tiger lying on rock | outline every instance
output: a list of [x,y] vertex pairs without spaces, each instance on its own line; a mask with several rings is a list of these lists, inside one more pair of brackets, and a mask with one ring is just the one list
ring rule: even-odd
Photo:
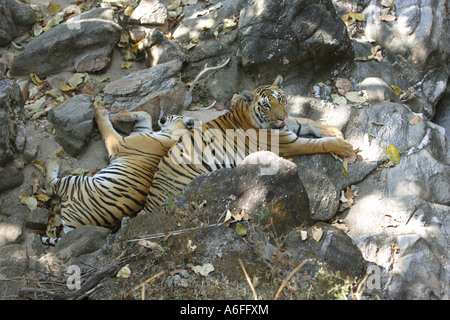
[[[283,79],[279,75],[272,84],[259,87],[252,92],[241,92],[241,98],[232,106],[230,111],[212,121],[196,126],[180,139],[161,160],[148,193],[144,209],[145,213],[151,213],[159,208],[168,197],[174,197],[181,193],[188,184],[196,177],[203,173],[209,172],[222,168],[231,168],[236,166],[248,155],[259,150],[266,150],[274,152],[281,156],[285,156],[331,152],[343,156],[348,156],[354,154],[353,146],[343,138],[343,134],[336,128],[322,125],[309,119],[289,117],[286,107],[286,96],[280,88]],[[320,138],[303,138],[298,136],[312,134]]]
[[[180,134],[193,127],[194,120],[186,117],[175,115],[162,116],[158,122],[162,130],[154,133],[151,126],[152,120],[150,115],[144,111],[131,112],[122,112],[116,115],[117,121],[136,122],[130,135],[123,137],[115,131],[108,117],[105,107],[97,107],[95,119],[100,132],[104,140],[110,159],[110,165],[98,172],[93,177],[83,176],[69,176],[62,178],[58,178],[59,167],[58,160],[55,154],[51,155],[46,164],[47,173],[45,181],[47,195],[57,195],[61,197],[61,218],[65,233],[81,225],[93,225],[114,228],[119,224],[122,218],[135,215],[143,208],[150,184],[161,158],[176,142],[176,133]],[[47,244],[53,244],[58,241],[42,237],[43,242]]]

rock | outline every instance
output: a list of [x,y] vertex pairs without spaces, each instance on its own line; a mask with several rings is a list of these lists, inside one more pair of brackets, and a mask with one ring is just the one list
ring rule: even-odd
[[153,67],[139,71],[112,82],[105,86],[104,91],[104,97],[111,113],[116,113],[124,110],[133,111],[143,110],[149,113],[152,117],[154,126],[156,126],[160,115],[161,110],[170,114],[176,114],[180,112],[183,106],[186,95],[186,85],[178,79],[181,68],[181,61],[175,60],[160,64]]
[[[175,204],[183,199],[196,199],[197,204],[207,200],[203,213],[213,221],[217,221],[226,210],[237,213],[242,209],[249,215],[252,220],[264,225],[272,225],[278,234],[284,234],[294,227],[311,222],[308,200],[305,189],[298,177],[297,167],[291,162],[277,156],[270,152],[258,152],[247,156],[240,165],[233,169],[222,169],[199,176],[190,183],[178,200],[174,200]],[[269,163],[270,167],[260,163]]]
[[400,102],[399,98],[392,89],[383,79],[376,77],[370,77],[365,79],[357,85],[357,88],[361,90],[365,90],[367,101],[372,103],[377,102],[385,101],[392,102]]
[[67,264],[73,262],[76,258],[86,254],[94,252],[100,249],[104,244],[105,246],[107,236],[111,233],[111,230],[106,228],[90,225],[83,225],[64,235],[51,252],[50,255],[50,261],[58,261]]
[[[382,21],[383,6],[378,1],[371,1],[363,12],[366,19],[366,24],[364,31],[367,38],[372,39],[385,50],[395,56],[396,60],[402,65],[402,73],[415,81],[414,85],[422,85],[424,95],[430,105],[435,105],[445,91],[450,71],[448,67],[448,60],[450,53],[448,30],[448,21],[441,13],[446,11],[446,0],[433,0],[425,2],[414,0],[403,0],[395,3],[395,10],[397,19],[391,22]],[[426,112],[432,116],[433,110],[425,107]]]
[[31,73],[35,73],[40,77],[44,77],[67,70],[79,72],[92,72],[102,70],[109,64],[110,60],[109,56],[112,50],[119,40],[122,29],[114,20],[114,10],[108,9],[96,8],[75,17],[70,18],[64,23],[58,25],[43,33],[28,43],[23,51],[14,60],[9,73],[10,77],[16,77],[27,76]]
[[8,162],[14,159],[16,155],[23,151],[25,135],[25,125],[24,100],[21,93],[20,88],[14,80],[5,79],[0,73],[0,166],[4,165]]
[[168,39],[162,32],[155,28],[145,28],[140,26],[130,30],[130,35],[133,41],[138,42],[143,39],[146,39],[143,46],[146,50],[146,65],[149,67],[168,62],[172,60],[178,60],[182,62],[187,61],[186,55],[177,43]]
[[168,11],[166,7],[157,0],[142,0],[139,4],[134,10],[130,18],[130,22],[135,23],[146,25],[166,25],[168,16]]
[[[290,234],[287,238],[285,244],[286,250],[283,255],[294,257],[295,261],[293,264],[296,265],[306,259],[311,261],[302,269],[310,272],[317,268],[317,263],[321,262],[341,273],[344,277],[348,275],[353,277],[360,276],[364,276],[366,267],[366,262],[360,250],[350,237],[345,234],[342,230],[324,223],[317,223],[306,230],[306,239],[303,238],[299,232]],[[318,235],[313,234],[318,230]]]
[[23,234],[25,226],[25,222],[21,217],[12,216],[4,220],[0,225],[0,247],[12,244],[17,244],[21,242],[23,237]]
[[330,62],[335,63],[335,59],[353,58],[353,53],[345,25],[337,15],[331,1],[294,1],[283,3],[276,1],[259,0],[248,2],[247,6],[241,11],[239,22],[239,35],[242,60],[243,67],[251,67],[263,64],[270,68],[280,68],[287,65],[291,68],[300,62],[308,60],[316,60],[323,64]]
[[7,166],[0,171],[0,193],[6,190],[14,188],[21,185],[24,181],[24,177],[23,172],[12,166]]
[[92,105],[92,96],[83,94],[81,94],[67,100],[53,108],[48,114],[48,118],[51,122],[56,130],[55,139],[64,149],[68,154],[74,157],[78,155],[82,151],[86,144],[86,140],[90,135],[93,132],[95,111]]
[[10,278],[21,277],[25,271],[28,265],[28,258],[25,245],[20,244],[10,244],[0,248],[0,275],[5,278]]
[[6,45],[13,39],[23,33],[29,30],[36,21],[36,15],[29,5],[25,3],[14,0],[3,0],[0,4],[0,46]]

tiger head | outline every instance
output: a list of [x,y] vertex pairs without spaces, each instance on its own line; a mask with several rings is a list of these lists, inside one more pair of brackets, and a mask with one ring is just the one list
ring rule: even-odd
[[158,124],[163,132],[174,132],[175,130],[182,129],[191,129],[194,127],[195,121],[193,118],[186,117],[181,115],[174,115],[162,114],[158,120]]
[[282,131],[286,129],[286,123],[288,116],[286,105],[287,99],[280,87],[283,80],[282,76],[278,75],[272,84],[273,85],[266,85],[258,87],[252,92],[245,91],[241,92],[241,96],[253,112],[253,119],[251,119],[253,123],[257,128],[264,129],[278,129]]

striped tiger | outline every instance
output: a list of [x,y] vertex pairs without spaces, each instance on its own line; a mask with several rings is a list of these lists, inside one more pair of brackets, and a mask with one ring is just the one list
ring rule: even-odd
[[116,120],[128,122],[136,122],[130,135],[123,137],[114,130],[105,108],[101,106],[96,109],[95,120],[105,143],[110,160],[109,166],[99,171],[93,176],[69,176],[58,179],[59,166],[57,156],[52,154],[46,164],[47,172],[45,182],[47,195],[58,195],[61,199],[61,218],[65,234],[80,225],[95,225],[110,228],[115,228],[123,218],[137,214],[143,208],[149,187],[159,162],[162,157],[176,141],[171,133],[175,130],[182,133],[193,127],[194,119],[176,115],[162,115],[158,122],[162,130],[157,132],[152,132],[152,120],[150,115],[144,111],[130,112],[122,112],[116,115]]
[[[200,125],[196,125],[174,145],[166,155],[162,158],[149,190],[144,209],[145,213],[151,213],[160,208],[167,198],[174,197],[181,193],[190,181],[201,174],[223,168],[231,168],[237,166],[248,154],[261,150],[265,150],[274,152],[281,156],[285,156],[331,152],[343,156],[353,155],[354,151],[350,143],[343,139],[343,134],[336,128],[323,125],[309,119],[289,117],[286,107],[286,96],[280,88],[283,78],[278,75],[272,84],[259,87],[252,92],[243,91],[238,101],[231,107],[230,111],[216,119]],[[313,134],[319,138],[304,138],[300,135]]]

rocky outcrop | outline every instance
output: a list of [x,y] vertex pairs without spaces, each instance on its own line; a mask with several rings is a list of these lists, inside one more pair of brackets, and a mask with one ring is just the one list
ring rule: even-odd
[[84,148],[87,142],[86,140],[94,130],[94,120],[95,110],[92,103],[93,96],[89,95],[77,95],[72,98],[65,101],[54,108],[48,113],[48,118],[55,128],[55,139],[64,149],[68,154],[74,157],[78,155]]
[[120,26],[114,21],[114,10],[97,8],[69,19],[64,23],[60,24],[41,34],[26,45],[25,49],[15,59],[9,72],[10,76],[14,77],[27,76],[31,73],[35,73],[39,76],[42,77],[68,70],[79,72],[95,72],[103,69],[110,63],[110,54],[113,48],[119,41],[122,30]]
[[29,30],[36,21],[36,15],[35,13],[28,4],[14,0],[3,0],[0,4],[0,46],[8,44],[11,40],[25,32]]

